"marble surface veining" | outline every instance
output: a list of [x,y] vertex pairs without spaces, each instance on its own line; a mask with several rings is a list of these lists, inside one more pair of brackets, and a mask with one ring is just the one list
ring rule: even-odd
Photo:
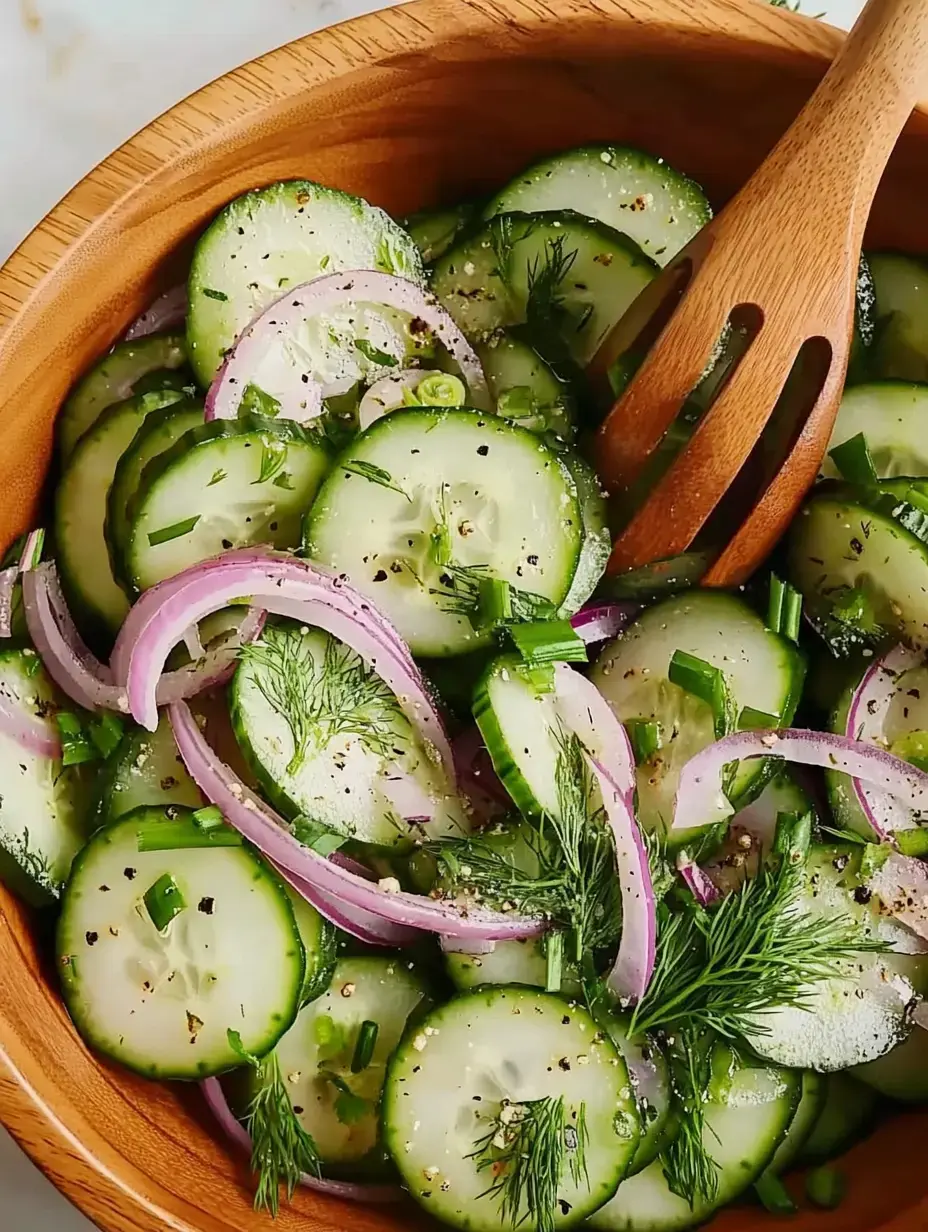
[[[4,185],[0,213],[0,260],[4,259],[26,233],[83,174],[149,120],[198,87],[248,59],[316,29],[383,6],[369,0],[0,0],[0,78],[4,83],[4,104],[0,116],[0,184]],[[93,1226],[67,1203],[27,1160],[4,1131],[0,1130],[0,1226],[4,1232],[93,1232]],[[821,7],[834,25],[849,26],[860,6],[859,0],[822,0]],[[815,11],[815,0],[806,0],[806,10]]]

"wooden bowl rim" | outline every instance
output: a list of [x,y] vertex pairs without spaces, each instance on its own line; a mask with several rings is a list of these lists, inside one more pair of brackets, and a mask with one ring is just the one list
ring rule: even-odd
[[[725,34],[747,45],[789,56],[805,56],[824,67],[844,36],[825,24],[750,0],[591,0],[413,0],[405,5],[362,16],[289,43],[213,81],[151,122],[82,179],[27,236],[0,269],[0,357],[27,337],[32,319],[46,309],[57,293],[56,273],[69,264],[103,219],[146,190],[157,191],[153,183],[164,168],[190,156],[228,125],[246,123],[268,109],[305,91],[389,61],[400,47],[426,54],[460,33],[475,35],[509,25],[525,37],[542,28],[607,18],[619,27],[645,24],[659,31],[670,47],[677,36]],[[44,1073],[25,1041],[7,1029],[0,1013],[0,1120],[42,1171],[79,1208],[108,1232],[163,1228],[181,1232],[220,1232],[228,1226],[218,1211],[211,1214],[158,1184],[93,1124],[93,1108],[79,1107],[57,1089],[54,1074]],[[26,978],[43,984],[43,975],[14,932],[12,913],[0,904],[0,928],[9,932]],[[901,1232],[928,1223],[928,1196],[919,1205],[881,1224],[874,1232]],[[342,1220],[352,1221],[343,1207]]]

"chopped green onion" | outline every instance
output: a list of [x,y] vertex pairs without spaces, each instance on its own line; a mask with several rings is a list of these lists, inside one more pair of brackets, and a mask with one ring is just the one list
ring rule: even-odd
[[871,456],[866,438],[863,433],[858,433],[830,451],[829,455],[843,479],[851,483],[864,486],[877,482],[878,476]]
[[767,625],[770,630],[796,642],[799,635],[802,605],[802,595],[789,583],[785,582],[775,574],[771,573]]
[[894,836],[898,850],[902,855],[917,858],[923,858],[928,856],[928,829],[917,827],[912,829],[897,831]]
[[562,987],[563,973],[564,934],[560,930],[548,933],[545,941],[546,963],[546,991],[550,993],[559,993]]
[[104,760],[109,758],[119,745],[122,739],[124,728],[123,720],[118,715],[107,713],[89,724],[89,732],[90,738]]
[[636,764],[640,765],[647,761],[657,753],[662,746],[661,726],[657,721],[638,718],[626,720],[625,727],[634,752]]
[[144,894],[143,900],[152,922],[159,932],[163,932],[177,915],[183,911],[187,905],[179,888],[171,875],[166,873],[157,879]]
[[480,628],[495,627],[512,619],[512,597],[510,583],[504,579],[481,577],[478,582],[478,613]]
[[760,1201],[767,1211],[773,1214],[782,1216],[793,1215],[797,1212],[797,1207],[780,1177],[766,1172],[755,1183],[755,1191]]
[[574,630],[568,620],[551,620],[509,625],[509,632],[526,665],[533,666],[561,661],[586,662],[588,657],[585,643]]
[[184,536],[192,532],[200,521],[201,515],[198,514],[192,517],[162,528],[148,534],[148,540],[150,547],[158,546]]
[[318,1049],[320,1060],[324,1062],[333,1060],[340,1056],[346,1049],[347,1041],[345,1028],[328,1015],[319,1015],[314,1022],[313,1029],[314,1039]]
[[844,1200],[847,1190],[847,1181],[844,1173],[832,1167],[820,1167],[809,1173],[806,1178],[806,1194],[811,1202],[822,1209],[831,1210],[837,1209]]
[[528,682],[537,695],[549,694],[553,692],[555,687],[553,662],[536,665],[520,664],[518,670],[519,675]]
[[372,363],[385,367],[393,368],[398,366],[399,360],[392,355],[379,349],[367,339],[359,338],[354,341],[354,346],[357,351]]
[[371,1063],[379,1032],[379,1025],[376,1021],[365,1020],[360,1027],[351,1063],[351,1072],[356,1075],[368,1068]]
[[230,826],[225,825],[204,829],[193,822],[192,818],[170,819],[140,822],[136,833],[139,853],[202,848],[242,846],[242,836]]
[[201,831],[212,831],[225,824],[223,814],[218,806],[212,805],[201,808],[194,812],[191,819],[194,826]]
[[780,717],[748,707],[744,707],[739,715],[737,727],[739,731],[775,728],[780,726]]
[[446,521],[437,524],[431,533],[429,554],[433,564],[439,569],[443,569],[451,563],[453,559],[452,549],[451,530]]
[[671,660],[668,675],[672,683],[709,705],[713,714],[716,737],[720,739],[731,732],[735,725],[732,700],[724,673],[718,668],[699,658],[681,650],[676,650]]
[[904,734],[890,746],[889,751],[894,755],[906,761],[921,770],[928,771],[928,731],[918,730]]
[[321,855],[327,857],[340,849],[348,841],[346,836],[334,832],[318,821],[301,814],[296,817],[291,823],[291,832],[299,843]]
[[202,294],[206,297],[221,302],[226,302],[228,299],[228,295],[220,290],[204,287],[202,290]]
[[862,851],[859,874],[862,881],[869,881],[885,864],[892,852],[892,848],[890,844],[867,843]]
[[899,498],[891,494],[885,494],[877,498],[874,502],[875,509],[891,519],[905,529],[922,543],[928,544],[928,511],[912,503],[907,497]]
[[80,717],[72,712],[59,712],[55,717],[61,739],[62,755],[61,760],[63,766],[70,766],[98,760],[100,756],[99,750],[87,735]]
[[779,812],[777,818],[773,846],[774,853],[783,856],[792,861],[804,860],[811,844],[813,814],[809,812],[802,814],[787,812]]
[[452,374],[435,373],[424,378],[417,387],[416,395],[420,404],[424,406],[447,407],[463,406],[467,398],[467,391],[463,382]]
[[268,418],[274,418],[279,415],[281,408],[281,402],[256,385],[250,383],[246,385],[239,405],[238,412],[239,416],[248,413],[256,414]]

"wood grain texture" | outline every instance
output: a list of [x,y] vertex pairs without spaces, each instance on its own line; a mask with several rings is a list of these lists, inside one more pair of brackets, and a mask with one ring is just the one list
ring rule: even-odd
[[[114,340],[151,297],[176,278],[194,236],[221,204],[245,189],[283,176],[306,175],[363,194],[392,210],[403,211],[486,190],[512,174],[531,157],[579,142],[606,139],[652,148],[701,180],[718,206],[744,184],[807,100],[841,42],[837,31],[749,0],[424,0],[314,35],[223,78],[160,118],[94,171],[38,226],[0,273],[0,543],[31,522],[38,505],[51,452],[53,418],[74,376]],[[55,1183],[106,1232],[251,1232],[273,1226],[251,1210],[247,1168],[216,1139],[196,1090],[154,1085],[100,1063],[81,1045],[60,1003],[44,924],[0,892],[0,1118]],[[839,1212],[801,1215],[790,1226],[796,1232],[910,1232],[928,1226],[928,1186],[913,1156],[928,1120],[912,1115],[895,1119],[848,1161],[853,1194]],[[893,158],[871,217],[872,243],[919,251],[928,243],[928,116],[916,114]],[[302,1192],[278,1220],[278,1232],[402,1232],[422,1226],[415,1211],[358,1210]],[[768,1217],[751,1209],[725,1213],[715,1227],[732,1232],[767,1227]]]
[[[609,562],[610,572],[617,573],[686,552],[737,480],[746,488],[750,512],[739,526],[742,505],[725,507],[727,525],[715,525],[727,544],[703,581],[726,587],[743,583],[768,555],[791,521],[818,472],[840,402],[848,360],[860,250],[873,199],[896,140],[917,101],[928,93],[928,0],[870,0],[816,92],[752,178],[656,281],[648,298],[657,299],[685,273],[689,277],[677,307],[632,382],[605,419],[598,436],[600,473],[609,490],[625,490],[636,483],[712,356],[730,314],[749,306],[757,311],[758,327],[739,362],[689,439],[620,534]],[[762,482],[745,471],[805,343],[818,339],[824,363],[810,364],[794,379],[810,382],[801,428],[775,474]],[[594,372],[602,374],[615,357],[635,345],[634,321],[623,321],[594,361]]]

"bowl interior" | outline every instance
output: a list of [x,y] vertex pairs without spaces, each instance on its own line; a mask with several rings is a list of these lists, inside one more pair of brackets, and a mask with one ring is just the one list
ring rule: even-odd
[[[753,0],[546,0],[422,0],[303,40],[223,78],[158,120],[79,185],[0,271],[0,545],[35,520],[50,462],[54,415],[75,375],[110,345],[147,302],[181,275],[194,236],[223,203],[248,188],[280,178],[310,177],[360,194],[396,213],[482,194],[541,153],[604,138],[653,150],[697,178],[718,206],[743,182],[787,126],[822,74],[840,36],[825,26],[768,10]],[[97,1062],[76,1038],[57,994],[42,926],[0,889],[0,1116],[53,1179],[106,1230],[177,1229],[181,1232],[219,1232],[268,1226],[251,1211],[246,1167],[215,1140],[196,1092],[153,1085]],[[800,1215],[791,1225],[797,1232],[867,1232],[928,1226],[924,1181],[912,1164],[915,1137],[928,1123],[920,1113],[896,1117],[847,1161],[853,1196],[838,1212]],[[868,244],[918,252],[928,244],[928,115],[915,114],[889,167],[872,217]],[[413,1210],[354,1210],[303,1192],[278,1220],[278,1228],[383,1232],[421,1226]],[[743,1232],[769,1225],[764,1213],[746,1208],[723,1214],[716,1227]]]

